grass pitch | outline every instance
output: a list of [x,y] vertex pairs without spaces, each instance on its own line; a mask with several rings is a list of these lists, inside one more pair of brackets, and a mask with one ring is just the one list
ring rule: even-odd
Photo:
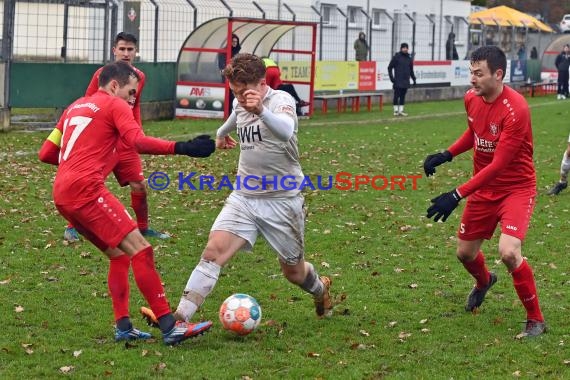
[[[215,321],[211,333],[173,348],[164,346],[160,339],[131,344],[113,342],[113,319],[106,285],[107,259],[87,242],[67,246],[61,241],[65,223],[56,212],[51,199],[51,185],[55,169],[38,161],[36,153],[48,132],[16,132],[1,134],[0,225],[0,314],[3,329],[0,341],[0,378],[54,378],[66,375],[76,378],[301,379],[368,379],[391,378],[413,379],[508,378],[566,378],[570,370],[568,306],[570,279],[569,237],[570,223],[570,189],[553,198],[544,193],[558,178],[559,165],[569,130],[569,103],[548,98],[531,98],[539,197],[523,251],[534,269],[541,303],[550,330],[537,339],[519,341],[512,338],[521,331],[525,315],[504,266],[498,260],[496,237],[482,246],[490,267],[500,278],[477,314],[463,312],[465,299],[473,282],[455,257],[455,235],[464,201],[446,223],[433,223],[424,216],[431,198],[466,181],[471,176],[471,156],[468,152],[439,168],[435,178],[419,178],[416,190],[376,190],[367,185],[355,190],[305,191],[309,212],[306,225],[306,256],[321,274],[331,275],[336,306],[333,318],[320,321],[315,317],[311,298],[282,278],[274,254],[260,238],[252,254],[239,253],[224,270],[216,287],[196,317]],[[342,172],[367,175],[400,176],[421,175],[424,156],[447,147],[467,128],[462,101],[407,104],[408,118],[392,118],[389,104],[383,112],[317,115],[300,123],[299,141],[305,175],[326,176]],[[153,241],[157,263],[171,303],[175,304],[204,247],[210,228],[229,191],[179,191],[172,185],[164,191],[148,191],[152,227],[172,233],[170,241]],[[234,337],[222,330],[217,314],[219,305],[228,295],[238,292],[251,294],[260,302],[264,316],[259,330],[244,338]],[[238,151],[217,152],[207,160],[181,157],[144,157],[145,175],[159,170],[175,178],[178,172],[235,176]],[[220,121],[168,121],[144,123],[147,134],[177,140],[206,132],[213,134]],[[132,281],[131,309],[135,326],[146,329],[136,310],[145,303]],[[129,190],[120,189],[112,177],[107,185],[129,206]]]

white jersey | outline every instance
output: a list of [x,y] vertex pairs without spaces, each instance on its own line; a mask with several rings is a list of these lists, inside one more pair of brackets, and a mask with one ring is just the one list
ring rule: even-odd
[[288,141],[282,141],[275,137],[258,115],[248,112],[237,103],[234,109],[237,120],[237,133],[241,150],[239,159],[235,190],[239,194],[247,196],[290,197],[296,196],[300,192],[299,187],[303,180],[304,176],[300,165],[297,139],[298,127],[298,121],[295,111],[296,107],[294,99],[286,92],[269,88],[262,104],[273,113],[286,113],[294,119],[294,132]]

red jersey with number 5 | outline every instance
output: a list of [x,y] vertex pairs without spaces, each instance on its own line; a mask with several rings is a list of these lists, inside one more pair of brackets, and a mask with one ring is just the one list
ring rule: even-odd
[[510,87],[504,85],[502,92],[494,102],[486,103],[482,96],[477,96],[472,89],[467,92],[464,98],[468,121],[468,129],[449,149],[453,156],[473,148],[473,178],[457,188],[461,196],[465,197],[478,190],[487,190],[501,192],[519,189],[536,188],[536,180],[533,159],[533,142],[531,122],[529,107],[524,97]]

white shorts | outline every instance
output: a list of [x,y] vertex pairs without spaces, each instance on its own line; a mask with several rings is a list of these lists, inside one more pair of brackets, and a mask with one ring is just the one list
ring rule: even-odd
[[268,243],[278,254],[281,261],[291,265],[296,265],[304,256],[304,197],[300,194],[294,197],[286,198],[254,197],[243,196],[232,192],[227,199],[223,208],[213,224],[211,231],[216,231],[220,230],[232,233],[248,241],[243,250],[251,251],[259,233],[263,236]]

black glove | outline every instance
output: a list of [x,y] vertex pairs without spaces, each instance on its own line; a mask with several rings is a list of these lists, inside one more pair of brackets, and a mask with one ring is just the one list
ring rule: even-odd
[[427,210],[427,218],[431,218],[434,216],[435,223],[441,219],[444,223],[445,222],[454,209],[457,207],[461,198],[455,188],[452,192],[444,193],[435,198],[431,200],[432,204]]
[[446,150],[446,151],[440,153],[428,155],[424,162],[424,172],[428,177],[436,173],[436,167],[446,162],[452,162],[452,156],[450,152]]
[[211,139],[209,135],[201,135],[187,142],[176,142],[174,150],[175,154],[180,155],[186,155],[192,157],[207,157],[211,155],[215,150],[215,141]]

